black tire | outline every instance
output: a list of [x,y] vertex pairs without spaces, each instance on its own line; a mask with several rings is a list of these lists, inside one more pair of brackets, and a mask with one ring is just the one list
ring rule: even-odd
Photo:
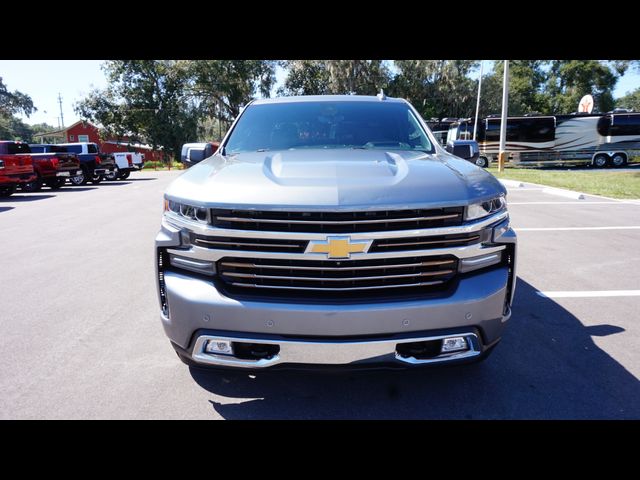
[[17,186],[15,185],[10,185],[6,186],[0,186],[0,198],[6,198],[12,195],[17,190]]
[[44,183],[51,189],[54,190],[58,190],[62,188],[65,184],[65,178],[57,178],[55,179],[49,180]]
[[627,165],[627,157],[625,154],[621,153],[615,153],[611,158],[611,165],[614,167],[619,168],[623,167]]
[[96,175],[98,176],[94,176],[91,181],[92,183],[92,184],[96,185],[100,183],[104,180],[104,175]]
[[86,185],[88,181],[89,176],[87,170],[83,168],[82,167],[82,172],[81,174],[76,176],[70,177],[70,181],[72,185],[79,186]]
[[478,157],[474,163],[478,166],[483,168],[487,168],[489,165],[488,159],[485,157]]
[[606,154],[601,153],[594,156],[593,160],[592,165],[597,168],[604,168],[609,165],[609,160],[610,162],[609,156]]
[[113,170],[104,175],[104,178],[109,181],[114,181],[118,179],[120,175],[120,171],[118,167],[116,166]]
[[122,172],[119,176],[119,179],[123,180],[128,178],[130,176],[130,172],[128,171],[124,171],[126,172]]
[[41,177],[37,175],[36,179],[30,182],[24,183],[20,186],[21,190],[31,193],[37,192],[41,190],[43,185],[43,181]]

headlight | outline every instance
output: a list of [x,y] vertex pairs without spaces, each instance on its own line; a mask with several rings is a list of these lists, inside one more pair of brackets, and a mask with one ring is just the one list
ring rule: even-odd
[[177,216],[193,221],[197,221],[206,224],[209,220],[209,211],[207,208],[194,206],[178,202],[172,200],[164,199],[164,209],[165,213],[169,212]]
[[466,210],[465,220],[473,220],[482,218],[500,211],[506,208],[506,199],[502,196],[501,196],[491,200],[479,203],[469,205]]

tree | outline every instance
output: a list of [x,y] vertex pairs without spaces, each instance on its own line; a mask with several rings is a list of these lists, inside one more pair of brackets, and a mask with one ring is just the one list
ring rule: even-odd
[[389,69],[382,60],[329,60],[324,62],[328,73],[328,93],[335,94],[345,94],[374,95],[378,93],[380,89],[386,89],[391,79],[391,75]]
[[32,99],[27,95],[18,91],[9,92],[6,85],[4,83],[2,77],[0,77],[0,115],[14,115],[22,113],[28,117],[38,109],[33,104]]
[[568,113],[575,112],[582,96],[589,94],[593,96],[595,104],[594,111],[606,112],[612,109],[615,103],[613,96],[613,91],[620,76],[625,72],[627,64],[623,62],[608,62],[593,60],[552,60],[545,91],[548,95],[549,101],[549,113]]
[[106,62],[103,66],[108,82],[106,89],[92,91],[87,97],[75,105],[74,109],[81,118],[100,124],[105,135],[118,137],[127,136],[134,141],[148,142],[155,148],[162,146],[166,154],[178,157],[182,144],[196,138],[200,108],[197,101],[189,93],[187,89],[190,79],[186,62],[145,60],[120,60]]
[[283,86],[278,91],[278,95],[308,95],[341,94],[375,95],[382,89],[386,89],[391,80],[391,71],[384,61],[380,60],[293,60],[283,62],[283,66],[287,69],[287,76]]
[[[537,60],[510,60],[509,65],[509,107],[508,112],[510,116],[518,116],[533,112],[548,113],[550,96],[544,91],[546,76],[544,68],[548,62]],[[494,65],[493,82],[489,82],[490,86],[499,82],[499,93],[496,98],[489,100],[498,103],[498,112],[493,111],[490,113],[497,113],[501,110],[503,77],[504,73],[504,61],[496,61]],[[497,92],[487,91],[495,96]]]
[[0,77],[0,139],[4,139],[19,140],[27,142],[32,141],[32,132],[28,125],[18,118],[16,115],[23,114],[28,117],[37,110],[29,96],[21,92],[17,91],[10,92],[4,83],[2,77]]
[[615,106],[621,108],[627,108],[632,109],[637,112],[640,112],[640,88],[628,93],[624,96],[616,100]]
[[247,104],[259,93],[264,97],[269,97],[272,88],[275,83],[275,72],[276,62],[268,60],[197,60],[185,62],[190,79],[190,92],[201,104],[204,113],[230,123],[240,112],[241,107]]
[[330,92],[330,74],[325,60],[291,60],[285,61],[281,65],[288,71],[283,86],[278,89],[277,95],[321,95]]
[[475,109],[475,102],[477,91],[477,82],[470,79],[467,75],[479,64],[475,61],[465,60],[402,60],[394,62],[398,72],[389,86],[389,91],[391,95],[408,99],[418,110],[424,118],[463,117],[471,116]]

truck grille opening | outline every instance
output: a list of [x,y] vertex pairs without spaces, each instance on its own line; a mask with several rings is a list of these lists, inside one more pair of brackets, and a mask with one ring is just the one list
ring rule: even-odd
[[462,225],[463,216],[463,207],[448,207],[433,209],[391,210],[375,211],[341,212],[295,212],[257,211],[226,209],[211,209],[212,225],[219,228],[242,230],[294,232],[333,233],[347,233],[391,231],[441,227]]
[[335,296],[382,295],[404,293],[425,293],[445,290],[455,276],[458,268],[456,256],[448,255],[437,256],[392,258],[362,260],[320,261],[225,257],[217,262],[217,270],[220,280],[227,286],[240,291],[256,294],[262,293],[285,292],[290,295],[302,294],[318,296]]
[[192,234],[191,242],[200,247],[213,249],[269,252],[303,253],[309,241],[303,240],[270,239],[238,237],[214,237],[195,234]]
[[420,250],[466,246],[477,243],[481,241],[482,232],[475,232],[468,234],[443,235],[435,236],[411,237],[381,239],[373,242],[370,252],[384,252],[397,251]]

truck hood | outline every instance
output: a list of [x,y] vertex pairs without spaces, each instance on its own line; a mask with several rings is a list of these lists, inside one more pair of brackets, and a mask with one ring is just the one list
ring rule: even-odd
[[200,206],[257,209],[266,208],[289,208],[293,210],[338,209],[422,208],[466,205],[506,193],[504,187],[490,174],[479,167],[442,151],[433,154],[411,151],[396,151],[349,149],[300,149],[292,150],[242,153],[228,156],[217,154],[190,168],[173,182],[166,191],[166,197]]

